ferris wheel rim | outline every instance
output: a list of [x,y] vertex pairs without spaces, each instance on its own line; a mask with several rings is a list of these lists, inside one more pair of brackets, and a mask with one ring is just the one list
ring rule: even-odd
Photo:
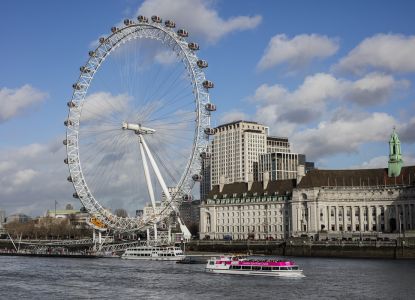
[[[71,179],[75,189],[76,195],[90,214],[97,218],[109,228],[121,230],[138,230],[148,226],[170,213],[174,205],[180,204],[180,199],[172,198],[172,202],[161,211],[159,215],[154,215],[146,219],[134,217],[119,217],[106,210],[91,192],[85,179],[82,169],[79,151],[79,128],[82,111],[82,106],[88,93],[89,87],[93,80],[96,73],[109,55],[123,43],[136,39],[151,38],[156,39],[162,43],[174,43],[176,47],[170,47],[180,58],[181,63],[183,63],[188,74],[193,88],[193,100],[196,107],[196,116],[193,142],[190,156],[178,184],[180,190],[185,189],[189,193],[193,182],[191,177],[193,171],[199,168],[198,156],[207,149],[207,141],[206,128],[210,128],[210,111],[205,108],[206,104],[210,103],[208,89],[203,86],[206,79],[202,68],[197,68],[196,61],[199,61],[194,51],[188,48],[188,44],[185,38],[180,36],[169,27],[165,27],[156,22],[148,23],[139,22],[135,23],[130,21],[129,24],[120,29],[116,28],[107,38],[100,39],[100,43],[94,51],[90,51],[90,57],[81,69],[81,73],[75,84],[71,100],[75,107],[69,107],[68,117],[66,121],[67,128],[66,137],[67,162]],[[161,36],[146,36],[138,34],[146,29],[155,30],[167,39],[163,41]]]

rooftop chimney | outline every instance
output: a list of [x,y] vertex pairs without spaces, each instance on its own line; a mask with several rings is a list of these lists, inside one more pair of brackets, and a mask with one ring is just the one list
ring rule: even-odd
[[263,175],[263,190],[265,191],[267,189],[269,181],[269,172],[264,172]]
[[222,193],[224,186],[225,182],[225,178],[222,174],[222,176],[220,176],[219,181],[219,192]]
[[248,175],[248,191],[251,191],[252,186],[253,182],[253,175],[254,174],[250,173]]

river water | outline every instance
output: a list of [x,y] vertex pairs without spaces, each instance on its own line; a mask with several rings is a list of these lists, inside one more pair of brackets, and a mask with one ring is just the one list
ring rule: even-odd
[[14,257],[0,257],[0,299],[170,299],[338,299],[415,299],[415,261],[379,260],[316,258],[292,258],[304,270],[305,278],[275,278],[255,276],[209,274],[204,272],[205,265],[186,265],[169,262],[123,260],[114,258],[98,259],[50,258]]

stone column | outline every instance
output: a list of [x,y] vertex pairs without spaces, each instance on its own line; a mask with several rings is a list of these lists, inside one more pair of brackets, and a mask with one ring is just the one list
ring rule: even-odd
[[380,220],[381,218],[380,213],[380,209],[378,205],[375,205],[375,217],[376,227],[376,231],[379,232],[380,230]]
[[371,232],[373,231],[372,224],[373,214],[372,216],[373,211],[373,207],[369,205],[367,208],[367,225],[369,230],[367,231]]
[[363,227],[364,222],[363,211],[361,204],[359,207],[359,226],[360,232],[364,231],[364,225]]
[[327,231],[331,231],[331,226],[330,222],[331,214],[331,209],[329,204],[327,207],[326,205],[327,217]]
[[351,207],[351,220],[352,232],[355,231],[355,208],[353,204]]
[[413,228],[412,212],[413,206],[412,204],[408,204],[409,214],[409,229],[412,230]]
[[306,232],[310,232],[312,220],[311,222],[312,218],[313,220],[312,215],[312,210],[310,206],[308,204],[307,208],[308,212],[307,214],[308,218],[306,218],[307,229]]
[[338,208],[337,204],[334,208],[335,225],[335,231],[336,231],[340,230],[338,228]]
[[407,205],[403,204],[401,205],[402,207],[402,218],[403,230],[406,230],[406,211],[405,206]]
[[343,210],[343,231],[347,231],[347,224],[346,220],[347,220],[346,218],[347,208],[346,206],[342,206]]
[[316,202],[313,207],[315,212],[314,219],[315,221],[313,225],[313,230],[314,232],[318,232],[319,231],[321,226],[320,225],[320,209]]
[[397,205],[395,205],[395,212],[396,226],[397,232],[399,232],[400,226],[399,211],[399,206]]
[[[293,204],[292,208],[291,219],[290,217],[292,226],[291,227],[291,231],[290,233],[292,234],[297,231],[297,226],[298,220],[297,222],[298,212],[298,208],[296,204],[295,205]],[[285,219],[285,216],[284,217]]]
[[385,232],[389,232],[390,231],[389,224],[389,213],[388,206],[386,205],[382,206],[384,207],[384,222]]

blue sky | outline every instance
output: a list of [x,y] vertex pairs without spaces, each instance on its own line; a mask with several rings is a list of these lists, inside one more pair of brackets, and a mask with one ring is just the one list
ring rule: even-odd
[[155,0],[135,1],[2,1],[0,13],[0,30],[3,40],[0,50],[0,177],[0,208],[6,208],[7,212],[23,211],[33,214],[40,214],[57,199],[59,203],[73,202],[72,187],[66,183],[67,168],[61,163],[65,155],[60,143],[65,134],[64,120],[67,114],[66,103],[71,97],[71,86],[79,74],[79,67],[87,60],[87,54],[99,37],[109,33],[111,27],[127,17],[135,18],[140,11],[147,15],[158,14],[165,19],[170,18],[190,32],[190,40],[196,40],[202,48],[197,55],[210,63],[205,75],[216,84],[211,93],[211,101],[217,104],[218,110],[212,121],[214,125],[240,118],[257,121],[269,126],[272,134],[290,137],[294,151],[304,153],[321,168],[386,167],[387,141],[394,125],[401,137],[404,159],[406,165],[415,163],[414,113],[415,109],[415,49],[414,20],[415,2],[411,1],[201,1],[182,0],[178,1]]

